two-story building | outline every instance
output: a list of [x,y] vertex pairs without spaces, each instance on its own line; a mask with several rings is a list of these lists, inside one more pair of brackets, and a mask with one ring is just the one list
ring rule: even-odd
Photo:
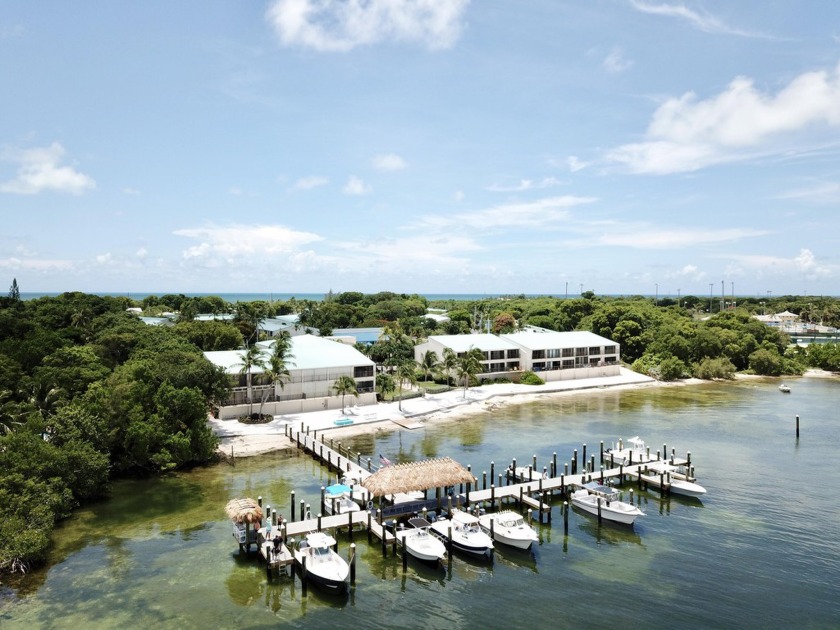
[[[290,378],[284,381],[283,386],[266,382],[263,368],[256,366],[251,369],[251,388],[248,387],[248,374],[243,370],[245,350],[204,352],[206,358],[224,370],[230,376],[233,387],[229,399],[224,402],[219,414],[222,419],[238,417],[249,412],[253,405],[263,404],[263,413],[281,414],[314,411],[341,407],[341,397],[336,395],[332,385],[342,376],[348,376],[354,379],[359,397],[350,396],[346,403],[362,405],[375,404],[375,363],[352,346],[341,342],[310,335],[301,335],[290,338],[290,357],[287,362]],[[268,365],[275,340],[269,340],[256,344],[262,349],[261,360]]]

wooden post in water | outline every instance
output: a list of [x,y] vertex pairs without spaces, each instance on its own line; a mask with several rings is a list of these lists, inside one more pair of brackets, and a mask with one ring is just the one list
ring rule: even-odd
[[407,571],[408,556],[407,549],[405,542],[405,537],[402,542],[402,547],[401,551],[402,557],[402,565],[403,573],[406,573]]
[[568,462],[565,462],[564,465],[564,474],[568,476],[569,474],[569,466]]
[[495,509],[495,484],[491,484],[490,489],[491,505],[491,509]]
[[492,484],[495,477],[495,470],[494,461],[491,461],[490,466],[490,476],[489,474],[491,484]]
[[691,467],[691,452],[689,451],[687,451],[687,458],[686,456],[687,461],[686,465],[686,469],[690,471]]
[[564,534],[568,536],[569,522],[569,505],[568,501],[564,501],[563,506],[564,530]]
[[301,498],[300,503],[300,519],[301,521],[305,520],[306,516],[306,507],[305,500]]
[[368,544],[372,544],[372,511],[368,509],[367,526],[367,530]]
[[537,455],[535,454],[533,454],[532,459],[532,466],[533,470],[537,470]]
[[396,556],[397,552],[397,538],[396,534],[397,530],[397,523],[396,519],[392,519],[393,534],[394,533],[392,544],[393,555]]
[[578,453],[577,449],[574,449],[572,461],[572,475],[577,474],[577,469]]
[[290,521],[294,522],[295,518],[295,492],[293,489],[290,494],[291,495],[290,508]]
[[306,598],[307,592],[307,577],[306,556],[304,555],[301,562],[301,574],[302,592],[302,596]]
[[353,513],[352,511],[348,511],[347,516],[348,514],[348,529],[349,539],[352,544],[353,540]]
[[593,454],[591,457],[590,468],[590,472],[595,472],[595,457]]
[[[320,489],[320,493],[321,503],[320,509],[321,513],[325,513],[326,512],[325,507],[326,507],[325,498],[325,487],[322,485]],[[334,501],[333,503],[333,508],[334,506]]]
[[597,497],[597,512],[598,524],[601,525],[602,521],[602,510],[601,505],[602,499],[599,495],[599,497]]
[[453,545],[452,536],[452,526],[451,515],[448,524],[448,531],[446,547],[447,547],[447,552],[451,557],[452,551],[452,543]]
[[353,543],[351,543],[350,548],[350,581],[351,585],[355,585],[356,567],[356,545]]
[[566,497],[565,480],[565,474],[561,474],[560,478],[561,480],[561,495],[564,499]]
[[371,458],[367,458],[367,468],[368,472],[370,472],[372,467],[371,466]]
[[600,442],[600,464],[604,464],[604,443],[602,439]]
[[800,430],[799,415],[796,415],[795,420],[795,435],[797,439],[800,437]]
[[317,515],[317,530],[320,531],[321,531],[322,527],[321,528],[322,514],[319,512]]
[[556,478],[557,474],[557,455],[556,451],[554,451],[552,457],[552,469],[551,476],[552,478]]
[[[487,488],[487,472],[483,470],[482,477],[482,490],[486,490]],[[492,477],[491,475],[491,479],[492,481]]]
[[585,463],[587,460],[587,445],[584,443],[582,446],[582,463],[586,464]]
[[[513,458],[511,468],[511,474],[515,479],[517,465],[516,467],[516,458]],[[515,483],[515,481],[511,481],[509,478],[508,483],[509,486],[511,483]]]
[[495,540],[494,533],[494,527],[495,519],[491,517],[490,522],[490,536],[491,540]]

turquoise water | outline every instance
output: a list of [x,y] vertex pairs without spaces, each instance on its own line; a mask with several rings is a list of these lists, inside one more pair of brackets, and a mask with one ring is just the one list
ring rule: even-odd
[[[291,492],[315,506],[321,486],[331,479],[312,458],[296,453],[274,454],[154,480],[115,483],[112,500],[79,511],[57,532],[51,565],[0,591],[1,628],[113,628],[134,625],[157,628],[343,627],[353,623],[368,628],[417,627],[431,628],[564,627],[676,625],[689,628],[799,627],[836,629],[840,616],[837,588],[840,577],[838,467],[840,380],[804,378],[790,381],[794,393],[782,396],[772,381],[597,392],[545,399],[423,429],[385,431],[344,440],[355,451],[400,462],[447,455],[472,468],[479,481],[492,460],[498,473],[511,461],[548,463],[555,451],[561,466],[586,442],[589,455],[598,452],[599,443],[640,435],[654,449],[675,447],[679,455],[690,449],[700,483],[709,490],[702,502],[635,489],[634,499],[647,514],[631,528],[603,524],[573,509],[565,536],[560,504],[553,505],[553,524],[538,526],[541,541],[532,554],[498,549],[493,564],[468,561],[456,556],[448,567],[438,571],[412,563],[404,574],[400,561],[358,532],[357,585],[349,596],[335,600],[311,588],[304,599],[298,580],[268,581],[259,563],[239,554],[222,509],[229,498],[260,495],[287,515]],[[339,536],[339,553],[347,557],[349,542],[345,533]],[[801,438],[794,438],[795,415],[800,415]]]

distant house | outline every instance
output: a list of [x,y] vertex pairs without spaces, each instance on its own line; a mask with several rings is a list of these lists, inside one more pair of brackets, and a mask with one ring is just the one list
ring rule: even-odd
[[[375,404],[375,365],[373,361],[350,345],[311,335],[299,335],[291,338],[290,349],[292,356],[287,365],[291,378],[282,387],[265,382],[262,368],[254,367],[251,372],[251,389],[247,384],[247,374],[241,373],[245,350],[204,352],[205,357],[226,372],[231,377],[232,391],[220,410],[220,418],[234,418],[248,412],[249,405],[264,402],[264,413],[280,414],[321,410],[340,406],[340,399],[331,388],[340,376],[349,376],[355,380],[359,398],[349,397],[348,403],[363,405]],[[267,364],[275,341],[271,340],[258,343],[258,347],[262,348],[262,358]]]
[[317,330],[302,326],[298,322],[296,315],[293,320],[287,316],[285,317],[268,318],[261,320],[259,327],[259,331],[268,337],[274,337],[282,331],[288,332],[290,336],[298,336],[308,334],[318,335]]
[[346,339],[352,339],[351,345],[357,343],[367,345],[371,345],[377,342],[383,334],[383,328],[372,327],[370,328],[341,328],[333,329],[330,338],[339,338],[343,341]]

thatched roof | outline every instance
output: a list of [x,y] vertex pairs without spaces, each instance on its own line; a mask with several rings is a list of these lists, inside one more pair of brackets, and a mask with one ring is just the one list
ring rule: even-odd
[[362,486],[368,490],[373,496],[378,496],[450,486],[462,483],[474,483],[475,479],[471,473],[462,466],[450,458],[442,458],[383,467],[362,482]]
[[225,509],[227,516],[236,523],[240,523],[261,524],[263,516],[262,510],[257,501],[251,498],[235,499],[228,502]]

